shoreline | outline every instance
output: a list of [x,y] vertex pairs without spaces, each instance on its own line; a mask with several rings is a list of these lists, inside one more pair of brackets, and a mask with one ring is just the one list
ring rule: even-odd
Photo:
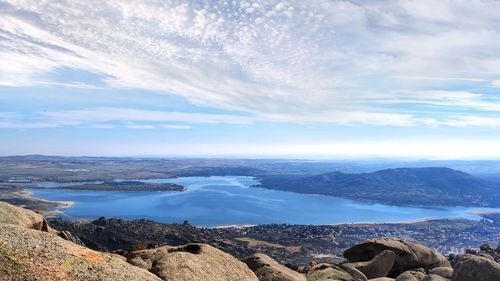
[[[192,225],[199,228],[219,229],[230,228],[247,228],[262,225],[277,225],[281,224],[286,225],[303,225],[320,226],[322,225],[327,226],[350,225],[367,225],[400,224],[408,224],[423,223],[436,220],[454,220],[459,219],[472,220],[476,221],[482,218],[484,218],[483,215],[500,213],[500,210],[485,210],[478,209],[476,210],[472,210],[464,211],[464,213],[471,214],[480,217],[476,219],[463,217],[459,216],[451,218],[433,218],[431,217],[416,219],[375,222],[371,221],[349,222],[318,224],[304,224],[282,223],[278,223],[250,224],[246,223],[242,224],[232,224],[210,225]],[[53,207],[43,207],[37,210],[41,215],[53,217],[64,214],[65,214],[64,209],[74,206],[77,203],[73,201],[53,201],[41,198],[34,197],[32,192],[28,191],[26,187],[20,190],[13,192],[17,197],[33,201],[39,201],[57,205]],[[167,222],[153,221],[158,223],[171,224],[176,222]],[[87,218],[83,218],[80,220],[90,220]],[[317,195],[320,196],[329,196],[327,195]],[[79,221],[79,218],[73,219]]]
[[56,204],[56,206],[50,209],[46,208],[37,211],[42,215],[45,216],[55,216],[59,214],[63,214],[64,212],[58,209],[63,209],[71,207],[77,203],[73,201],[54,201],[48,200],[41,198],[34,197],[32,193],[24,188],[23,189],[13,192],[12,194],[17,196],[22,199],[39,201],[54,204]]

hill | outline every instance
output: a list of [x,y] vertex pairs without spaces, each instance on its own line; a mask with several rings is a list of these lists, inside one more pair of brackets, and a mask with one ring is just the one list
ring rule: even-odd
[[447,168],[435,167],[425,168],[404,168],[386,169],[369,173],[344,173],[339,171],[312,176],[288,178],[284,176],[263,176],[261,182],[263,188],[276,189],[301,193],[329,195],[351,199],[369,201],[379,203],[403,205],[466,206],[475,206],[492,207],[500,205],[500,196],[497,188],[491,183],[485,181],[463,172]]

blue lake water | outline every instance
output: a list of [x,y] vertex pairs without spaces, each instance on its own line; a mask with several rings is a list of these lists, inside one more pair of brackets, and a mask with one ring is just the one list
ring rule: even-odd
[[74,201],[74,205],[68,208],[61,209],[67,218],[92,219],[102,216],[135,219],[143,218],[163,222],[181,222],[186,219],[195,225],[207,226],[282,223],[293,224],[330,224],[364,222],[394,222],[441,218],[458,218],[478,219],[479,216],[469,213],[474,208],[425,208],[392,206],[360,202],[328,196],[301,194],[250,187],[259,183],[254,178],[239,176],[229,176],[225,177],[192,177],[143,180],[144,182],[165,183],[174,183],[186,186],[188,190],[184,192],[131,192],[109,191],[91,191],[56,189],[50,189],[50,187],[75,185],[80,183],[40,183],[39,186],[47,189],[28,189],[34,197],[55,201]]

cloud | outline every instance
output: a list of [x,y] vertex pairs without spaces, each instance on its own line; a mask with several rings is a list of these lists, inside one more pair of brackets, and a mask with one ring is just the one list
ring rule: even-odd
[[96,129],[112,129],[116,128],[116,126],[111,124],[93,124],[89,127]]
[[238,124],[250,124],[257,120],[251,117],[222,114],[208,114],[198,113],[176,112],[163,111],[145,110],[126,108],[121,108],[103,107],[101,108],[95,108],[76,110],[39,112],[38,114],[41,118],[62,124],[77,124],[99,122],[112,122],[116,121],[121,122],[181,122],[202,124],[213,123]]
[[168,124],[162,125],[163,128],[170,129],[189,129],[193,127],[186,125],[184,125]]
[[41,122],[36,122],[30,123],[32,122],[26,123],[21,122],[1,121],[0,119],[0,129],[40,129],[53,128],[58,127],[58,124]]
[[154,126],[145,124],[141,125],[133,124],[129,124],[131,125],[127,125],[127,128],[132,129],[155,129],[156,127]]
[[495,88],[500,88],[500,80],[495,80],[491,81],[491,86]]
[[[412,126],[428,119],[428,112],[440,106],[438,119],[449,119],[466,110],[471,117],[479,114],[473,111],[498,111],[498,99],[484,94],[469,96],[452,96],[435,92],[464,86],[466,92],[472,92],[479,87],[496,87],[500,74],[500,24],[497,19],[500,1],[462,0],[364,1],[359,3],[352,1],[202,1],[118,0],[102,2],[86,1],[22,1],[0,0],[0,84],[9,86],[58,83],[53,80],[53,74],[61,69],[80,69],[101,75],[107,87],[145,89],[186,98],[193,104],[240,111],[259,119],[298,122],[325,122],[343,124],[355,123],[400,126]],[[151,119],[170,122],[185,121],[187,117],[174,112],[164,116],[155,112]],[[243,123],[253,122],[242,117],[225,116],[210,122]],[[98,114],[94,113],[94,119],[108,119]],[[120,120],[127,116],[115,116]]]

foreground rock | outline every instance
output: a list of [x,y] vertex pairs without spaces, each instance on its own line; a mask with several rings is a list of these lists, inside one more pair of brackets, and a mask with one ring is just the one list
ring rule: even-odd
[[0,201],[0,223],[7,224],[16,225],[25,228],[37,230],[51,233],[59,236],[64,239],[83,246],[83,242],[77,237],[73,236],[72,234],[67,231],[58,231],[50,227],[44,217],[30,210],[26,209],[3,202]]
[[49,228],[46,221],[45,221],[44,217],[30,210],[15,206],[4,202],[0,202],[0,223],[7,224],[11,224],[26,228],[43,231],[49,231]]
[[417,271],[405,271],[396,278],[396,281],[422,281],[426,276],[424,273]]
[[253,271],[260,281],[306,281],[305,276],[299,273],[279,264],[268,256],[260,253],[256,253],[249,257],[243,261]]
[[427,275],[422,281],[448,281],[449,279],[441,277],[441,276],[433,274],[429,274],[431,275]]
[[396,277],[405,271],[417,268],[423,268],[427,270],[437,267],[451,267],[447,259],[442,255],[425,246],[418,244],[391,238],[378,238],[380,239],[368,240],[363,242],[348,249],[344,253],[344,257],[350,262],[365,262],[370,261],[383,252],[387,250],[394,252],[396,256],[393,266],[388,275],[390,277]]
[[438,267],[433,269],[429,272],[432,274],[438,275],[445,278],[449,279],[451,278],[453,273],[453,269],[448,267]]
[[451,281],[500,281],[500,264],[496,262],[486,258],[478,256],[468,255],[464,255],[461,259],[456,268],[454,269]]
[[[342,268],[336,265],[323,263],[313,267],[308,271],[307,276],[307,281],[362,281],[363,279],[358,278],[349,273]],[[366,277],[363,278],[366,280]]]
[[210,280],[239,281],[258,281],[256,275],[243,263],[232,256],[206,244],[189,244],[184,246],[174,247],[165,246],[158,248],[131,252],[127,257],[127,261],[132,264],[143,269],[150,271],[163,280],[174,281],[206,281]]
[[392,268],[396,257],[395,253],[391,251],[385,250],[370,261],[366,262],[347,263],[343,265],[345,266],[355,268],[364,274],[368,279],[372,279],[382,277],[386,277]]
[[38,280],[42,281],[63,280],[102,280],[148,280],[155,281],[160,279],[147,271],[129,264],[119,257],[109,254],[94,251],[71,242],[49,233],[26,228],[10,224],[0,224],[0,280]]

